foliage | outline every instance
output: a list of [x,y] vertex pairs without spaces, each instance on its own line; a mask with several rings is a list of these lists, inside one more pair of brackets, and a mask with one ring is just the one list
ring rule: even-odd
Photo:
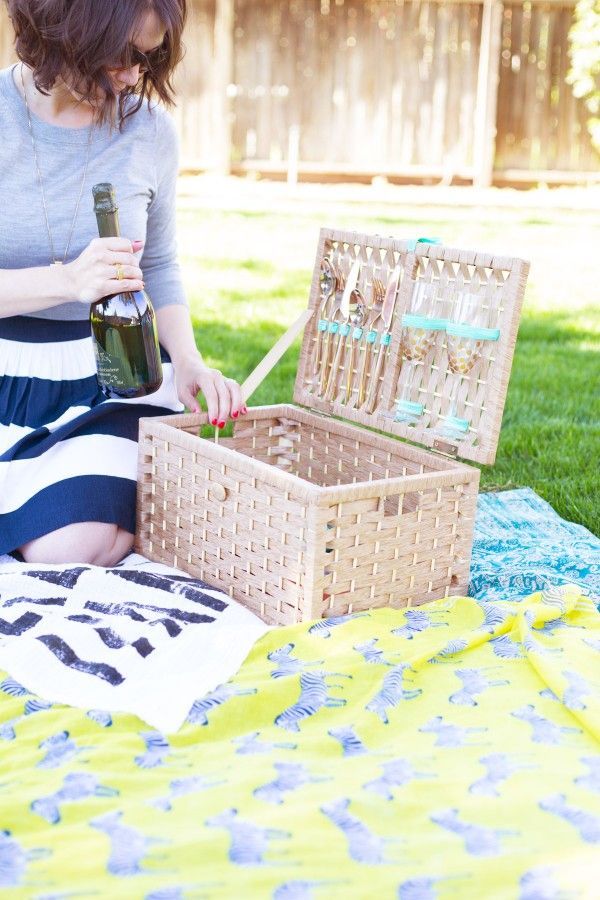
[[576,97],[583,99],[590,114],[587,124],[595,147],[600,153],[600,0],[578,0],[575,12],[574,22],[569,35],[571,63],[571,69],[567,80],[573,85],[573,92]]

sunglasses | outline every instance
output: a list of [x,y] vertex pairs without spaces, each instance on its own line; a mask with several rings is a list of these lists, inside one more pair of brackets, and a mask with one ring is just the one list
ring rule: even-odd
[[169,54],[168,48],[162,46],[145,53],[140,50],[134,45],[130,43],[126,55],[126,61],[109,68],[116,70],[121,70],[139,66],[140,74],[142,74],[156,70],[167,58]]

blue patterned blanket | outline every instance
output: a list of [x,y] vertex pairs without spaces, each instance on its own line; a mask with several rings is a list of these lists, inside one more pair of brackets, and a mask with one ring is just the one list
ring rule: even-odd
[[469,594],[479,600],[512,600],[524,597],[553,585],[575,583],[581,586],[587,594],[600,600],[600,540],[582,526],[563,520],[550,505],[529,488],[481,494],[478,502]]

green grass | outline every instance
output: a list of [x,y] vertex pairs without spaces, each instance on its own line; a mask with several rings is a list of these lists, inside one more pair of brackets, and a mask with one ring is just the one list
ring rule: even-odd
[[[315,210],[290,203],[286,210],[269,213],[254,209],[210,210],[199,201],[180,210],[179,230],[183,265],[197,340],[206,361],[242,382],[306,304],[319,227],[324,224],[400,236],[438,233],[448,245],[489,249],[533,260],[507,400],[496,464],[482,469],[483,490],[530,486],[554,506],[560,514],[600,535],[600,310],[596,260],[581,256],[581,228],[586,228],[586,247],[600,247],[600,226],[590,213],[470,208],[401,208],[329,203]],[[254,405],[291,400],[300,345],[297,341],[253,396]]]

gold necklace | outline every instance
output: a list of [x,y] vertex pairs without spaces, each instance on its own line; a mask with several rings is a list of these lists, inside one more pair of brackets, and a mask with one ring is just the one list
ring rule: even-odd
[[41,194],[44,213],[50,246],[52,262],[51,266],[59,266],[65,263],[73,234],[80,204],[89,163],[94,121],[91,122],[88,137],[85,166],[79,193],[66,248],[62,260],[56,258],[54,244],[50,227],[42,179],[34,137],[31,116],[23,74],[23,62],[20,71],[31,139],[34,158]]

